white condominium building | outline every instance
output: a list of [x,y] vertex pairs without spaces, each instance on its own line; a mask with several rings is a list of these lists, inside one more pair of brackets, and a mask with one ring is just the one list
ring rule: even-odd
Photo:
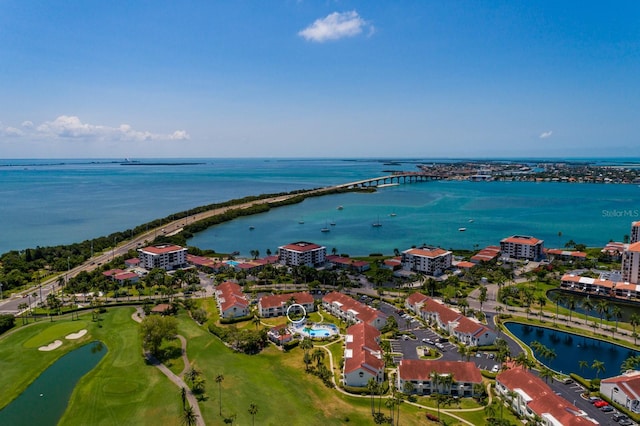
[[279,262],[284,265],[291,266],[303,266],[316,267],[323,266],[326,261],[326,247],[308,242],[298,242],[279,247]]
[[525,236],[515,235],[504,239],[500,243],[500,248],[503,255],[515,259],[530,260],[535,261],[541,259],[543,256],[543,245],[544,241],[530,236]]
[[423,247],[406,250],[402,253],[402,265],[403,269],[428,275],[436,276],[441,275],[447,269],[451,267],[452,263],[452,252],[440,248],[428,247]]
[[149,246],[144,248],[138,249],[139,254],[140,264],[145,269],[150,270],[154,268],[161,268],[167,270],[172,270],[183,266],[187,263],[186,260],[187,249],[176,245],[165,244],[163,245]]

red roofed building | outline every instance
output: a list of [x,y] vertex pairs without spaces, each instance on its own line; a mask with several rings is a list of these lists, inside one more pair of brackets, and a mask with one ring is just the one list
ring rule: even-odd
[[[591,426],[595,424],[587,418],[587,414],[554,392],[543,380],[521,367],[515,367],[499,373],[496,378],[496,390],[502,397],[511,402],[512,409],[519,415],[531,419],[538,415],[542,420],[542,424],[548,426],[569,425],[574,426],[587,425]],[[511,391],[515,392],[515,397],[508,396]]]
[[413,384],[414,393],[421,395],[429,395],[436,391],[432,381],[434,373],[440,376],[452,376],[453,382],[447,385],[440,384],[437,390],[439,394],[448,394],[453,396],[468,397],[474,396],[474,384],[482,384],[482,376],[480,370],[473,362],[451,361],[427,360],[416,360],[402,359],[398,367],[397,382],[397,388],[401,390],[405,389],[405,383],[409,382]]
[[138,258],[133,258],[125,260],[125,266],[132,268],[138,267],[140,264],[140,259]]
[[139,275],[133,272],[127,271],[126,271],[113,275],[113,277],[119,284],[120,285],[127,283],[135,283],[139,281],[140,279]]
[[488,246],[477,253],[470,259],[472,263],[488,262],[496,259],[500,256],[501,250],[500,252],[500,247],[496,246]]
[[386,269],[389,269],[393,271],[397,270],[401,268],[402,268],[402,261],[400,257],[396,257],[394,258],[386,259],[384,260],[382,265],[381,266]]
[[638,242],[640,242],[640,221],[634,221],[636,222],[632,222],[630,241],[631,244]]
[[[314,299],[309,292],[298,292],[296,293],[292,293],[276,295],[262,296],[258,302],[258,307],[259,315],[264,318],[281,316],[286,315],[288,307],[293,304],[302,305],[307,313],[315,311]],[[291,308],[297,313],[302,313],[299,307]]]
[[582,260],[586,259],[587,255],[585,252],[577,251],[572,251],[557,249],[547,249],[546,252],[548,258],[549,256],[552,260],[557,259],[562,261],[577,260]]
[[471,346],[484,346],[493,344],[497,336],[493,330],[463,315],[459,312],[446,306],[442,303],[434,299],[426,298],[419,306],[419,310],[414,310],[415,313],[419,314],[424,321],[437,324],[440,328],[456,338],[459,341]]
[[173,270],[185,266],[187,263],[186,259],[187,249],[176,245],[164,244],[163,245],[149,246],[144,248],[138,249],[139,254],[140,264],[145,269],[150,270],[156,268],[161,268],[167,270]]
[[323,297],[322,302],[323,308],[333,315],[346,321],[356,323],[363,322],[374,327],[379,330],[386,324],[387,315],[376,309],[370,307],[357,301],[350,297],[338,292],[331,292]]
[[227,281],[219,285],[215,288],[215,293],[218,309],[222,318],[232,318],[241,317],[249,315],[249,303],[242,291],[242,288],[236,283]]
[[405,307],[415,313],[418,314],[426,301],[429,300],[429,297],[421,293],[417,292],[410,295],[405,301]]
[[627,408],[635,413],[640,413],[640,371],[628,371],[621,375],[601,380],[600,385],[600,393],[608,397],[614,402],[619,404]]
[[361,322],[348,328],[345,337],[345,344],[343,376],[344,384],[348,386],[359,387],[366,387],[369,379],[373,379],[377,383],[382,383],[384,380],[384,363],[381,349],[379,345],[380,332],[374,327]]
[[280,346],[293,340],[293,336],[290,332],[286,324],[275,326],[268,330],[267,335],[268,338],[275,343]]
[[325,265],[326,252],[326,248],[313,243],[305,242],[297,242],[279,247],[278,255],[280,263],[289,266],[302,266],[317,267]]
[[418,273],[422,273],[427,275],[436,276],[442,275],[446,269],[450,268],[452,264],[452,252],[440,248],[428,247],[410,249],[402,252],[402,265],[403,269]]
[[609,242],[600,252],[607,256],[610,261],[621,261],[623,253],[624,253],[626,246],[624,243],[618,242]]
[[504,239],[500,243],[500,251],[506,256],[515,259],[529,260],[536,261],[542,258],[543,254],[543,240],[538,239],[531,236],[525,236],[515,235]]
[[343,257],[335,255],[330,255],[326,257],[326,261],[330,263],[336,267],[343,269],[351,270],[357,272],[364,272],[370,269],[369,262],[364,261],[360,261],[346,257]]
[[459,261],[455,266],[460,269],[464,269],[467,270],[471,269],[476,266],[476,263],[475,263],[468,261]]

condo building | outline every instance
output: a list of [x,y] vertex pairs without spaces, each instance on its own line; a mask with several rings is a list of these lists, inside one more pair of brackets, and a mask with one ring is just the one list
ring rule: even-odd
[[436,276],[442,275],[446,269],[450,268],[452,264],[452,252],[439,248],[425,246],[421,248],[413,248],[402,252],[402,257],[401,261],[403,270],[406,270],[427,275]]
[[300,266],[319,267],[324,265],[326,261],[326,247],[312,243],[302,241],[289,244],[279,247],[278,254],[279,262],[284,265],[289,266]]
[[504,256],[514,259],[535,261],[540,260],[543,256],[543,240],[538,239],[531,236],[525,236],[516,235],[503,239],[500,243],[500,250]]

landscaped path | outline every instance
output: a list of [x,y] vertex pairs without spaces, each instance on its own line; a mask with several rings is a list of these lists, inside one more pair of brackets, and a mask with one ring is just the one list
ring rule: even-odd
[[[313,345],[316,347],[324,349],[327,353],[329,357],[330,369],[332,372],[332,382],[334,385],[336,390],[350,397],[365,398],[369,398],[369,395],[358,395],[347,392],[336,383],[334,371],[334,364],[332,354],[328,347],[343,340],[342,335],[339,339],[323,345]],[[475,426],[474,424],[454,414],[456,412],[470,412],[484,410],[484,407],[476,407],[478,408],[458,409],[440,409],[440,413],[446,414],[448,416],[454,418],[460,422],[470,426]],[[409,401],[404,401],[407,403],[414,406],[425,409],[425,410],[438,411],[438,409]],[[487,393],[489,397],[488,404],[491,404],[492,400],[491,391],[491,385],[489,384],[487,388]]]
[[[185,374],[190,364],[186,354],[186,339],[180,335],[176,335],[181,342],[182,355],[185,367],[179,376],[175,374],[155,357],[150,353],[143,350],[143,354],[149,364],[157,368],[171,381],[180,388],[183,388],[187,390],[186,397],[196,416],[196,426],[205,426],[201,411],[196,397],[181,377]],[[145,314],[139,306],[132,316],[133,321],[140,323]]]

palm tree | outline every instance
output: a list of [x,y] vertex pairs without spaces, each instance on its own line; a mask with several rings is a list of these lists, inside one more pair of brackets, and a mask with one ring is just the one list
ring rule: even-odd
[[636,326],[640,325],[640,317],[637,313],[633,313],[630,317],[629,322],[633,329],[634,344],[636,344],[637,337],[636,330]]
[[371,405],[371,413],[373,416],[374,412],[374,398],[373,396],[377,389],[377,382],[372,378],[371,377],[367,383],[367,389],[370,393],[371,401],[370,399]]
[[623,373],[630,370],[636,370],[640,364],[640,356],[632,356],[625,359],[625,360],[621,365],[621,373]]
[[183,412],[181,418],[181,423],[186,426],[193,426],[197,424],[197,418],[198,416],[191,405],[187,403],[186,407],[183,410]]
[[492,403],[485,406],[484,408],[484,412],[488,420],[495,418],[495,416],[497,412],[496,407],[496,405],[493,401]]
[[620,307],[616,304],[615,303],[612,307],[611,313],[615,319],[615,332],[617,332],[619,319],[620,320],[622,317],[622,311]]
[[221,409],[222,402],[221,399],[221,384],[224,379],[224,377],[222,374],[218,374],[215,379],[216,383],[218,383],[219,391],[219,415],[222,416]]
[[181,391],[180,392],[182,403],[183,409],[187,408],[186,407],[186,398],[187,392],[185,387],[181,387]]
[[404,398],[402,394],[400,393],[396,393],[395,398],[394,396],[396,406],[397,406],[396,426],[399,426],[400,412],[400,405],[404,402]]
[[258,316],[254,315],[252,319],[252,323],[255,325],[256,329],[256,331],[261,323],[261,322],[260,318]]
[[308,352],[309,349],[313,348],[313,344],[310,339],[306,338],[304,338],[301,342],[299,346],[302,349],[306,352],[304,353]]
[[585,326],[587,323],[589,314],[592,309],[593,309],[594,305],[592,301],[587,297],[586,298],[582,300],[580,304],[583,310],[584,310],[585,318]]
[[569,320],[571,323],[572,317],[572,313],[575,311],[577,303],[575,298],[571,295],[568,295],[566,299],[566,305],[567,309],[569,309]]
[[539,305],[540,308],[539,313],[539,318],[541,319],[543,308],[546,304],[547,299],[546,296],[542,295],[539,295],[536,299],[536,301]]
[[258,407],[255,403],[251,403],[248,409],[248,413],[252,416],[252,425],[255,425],[255,416],[258,412]]
[[578,360],[578,365],[581,372],[586,368],[590,367],[589,366],[588,362],[585,360],[580,360],[579,362]]
[[602,328],[604,314],[608,312],[609,305],[607,301],[603,299],[602,299],[597,302],[595,307],[597,312],[599,313],[600,319],[600,327]]
[[483,286],[480,289],[480,294],[478,298],[478,299],[480,303],[480,309],[482,312],[483,304],[487,299],[487,288]]
[[591,368],[595,370],[596,374],[596,377],[594,378],[598,379],[598,377],[599,373],[604,372],[606,369],[604,362],[594,359],[592,364],[591,367]]
[[323,361],[325,356],[325,352],[323,349],[319,348],[313,352],[312,357],[316,362],[318,367],[320,366]]
[[553,376],[554,374],[552,370],[545,366],[543,366],[540,371],[540,377],[544,379],[546,384],[548,380],[548,378],[551,378],[553,382]]
[[309,370],[309,366],[313,361],[312,357],[306,350],[303,356],[303,361],[305,365],[305,372],[308,372]]

